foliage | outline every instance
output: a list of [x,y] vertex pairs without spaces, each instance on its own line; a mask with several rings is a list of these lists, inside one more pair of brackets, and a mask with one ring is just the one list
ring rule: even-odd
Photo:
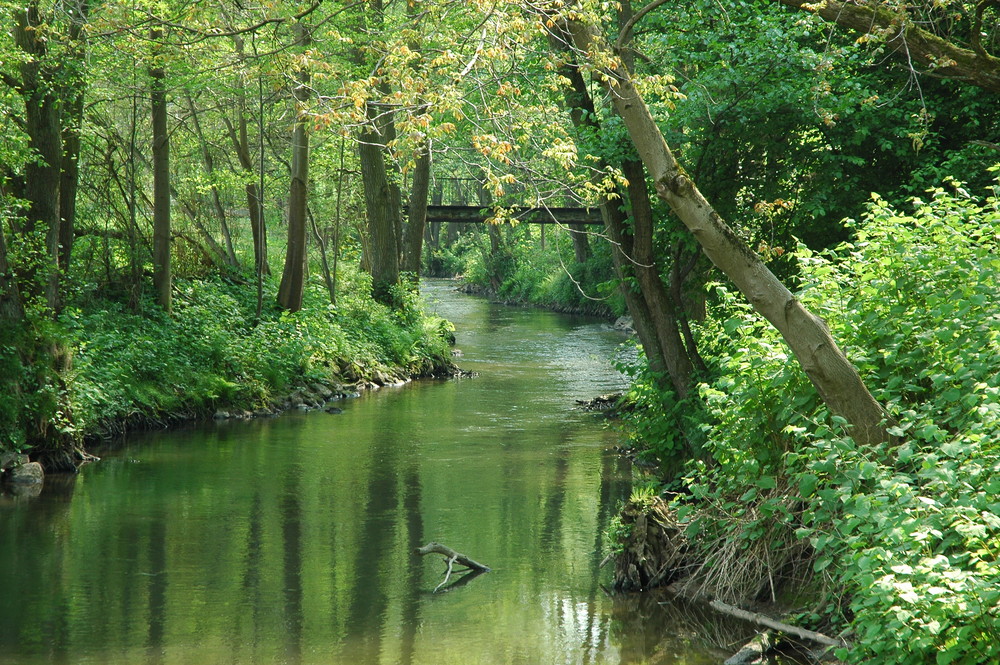
[[[149,302],[142,313],[134,313],[115,301],[91,300],[82,307],[68,307],[60,320],[75,351],[72,371],[67,376],[75,426],[83,436],[116,430],[125,425],[207,413],[215,409],[234,406],[245,409],[266,407],[289,392],[295,384],[316,379],[353,381],[372,376],[375,371],[417,373],[448,363],[447,328],[439,318],[424,316],[414,296],[407,296],[407,306],[395,312],[368,299],[366,288],[350,288],[336,308],[326,304],[326,292],[317,286],[308,291],[304,310],[292,315],[270,306],[255,324],[255,299],[251,289],[220,279],[185,279],[176,286],[176,309],[170,318]],[[350,270],[344,281],[364,284],[365,277]]]
[[[568,232],[549,226],[544,232],[538,225],[526,232],[523,225],[506,233],[506,241],[500,253],[493,255],[484,239],[477,240],[474,235],[462,238],[449,249],[456,262],[462,261],[460,273],[465,282],[487,291],[499,299],[560,309],[565,309],[617,316],[624,313],[624,305],[614,280],[609,247],[606,243],[594,241],[592,254],[585,263],[576,263]],[[545,247],[541,246],[541,233],[545,233]]]
[[[866,218],[852,225],[855,239],[821,255],[800,247],[797,256],[802,277],[801,299],[825,317],[832,332],[897,421],[892,442],[865,448],[852,441],[842,418],[831,416],[774,331],[718,284],[716,314],[701,327],[703,347],[714,360],[715,378],[701,386],[704,456],[689,462],[674,508],[711,570],[741,562],[766,543],[764,575],[791,574],[800,589],[808,578],[824,597],[824,608],[804,620],[851,626],[858,644],[842,656],[858,662],[900,663],[983,663],[997,659],[1000,630],[1000,519],[996,495],[1000,485],[1000,259],[1000,199],[976,201],[954,182],[913,203],[913,212],[905,215],[876,197]],[[654,438],[673,424],[669,416],[659,420],[647,409],[643,432]],[[671,438],[648,440],[661,458],[676,452]],[[812,550],[808,560],[800,560],[803,545]],[[720,547],[734,547],[721,558]],[[745,589],[770,588],[750,583]]]
[[777,3],[764,0],[738,3],[723,10],[715,3],[701,0],[673,5],[655,16],[656,26],[641,38],[642,70],[672,77],[683,99],[667,110],[652,100],[668,141],[720,215],[738,227],[752,246],[795,247],[795,237],[815,249],[829,247],[847,237],[842,217],[861,214],[867,193],[876,189],[892,202],[900,202],[940,182],[945,175],[961,173],[977,187],[986,186],[985,169],[996,157],[994,145],[1000,136],[1000,112],[989,96],[969,86],[926,78],[915,83],[909,70],[875,66],[886,54],[801,13],[788,12]]

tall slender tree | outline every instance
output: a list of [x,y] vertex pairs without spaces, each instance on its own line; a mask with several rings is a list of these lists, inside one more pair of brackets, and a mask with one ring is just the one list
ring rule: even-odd
[[[288,206],[288,236],[284,267],[278,294],[278,302],[281,307],[293,312],[301,309],[304,296],[308,202],[309,133],[307,110],[307,104],[310,97],[310,74],[307,66],[303,63],[298,69],[294,91],[295,109],[295,119],[292,133],[289,201]],[[296,43],[303,51],[310,44],[310,30],[301,20],[292,24]]]
[[150,40],[153,45],[153,58],[149,71],[152,129],[153,211],[153,278],[158,304],[167,312],[171,311],[172,301],[171,226],[170,143],[168,128],[168,117],[166,75],[160,44],[164,36],[162,28],[155,27],[150,30]]

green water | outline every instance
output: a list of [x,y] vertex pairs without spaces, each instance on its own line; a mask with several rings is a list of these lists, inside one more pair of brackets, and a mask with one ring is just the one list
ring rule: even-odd
[[[461,366],[482,373],[475,379],[415,382],[400,388],[385,388],[342,403],[343,414],[289,413],[272,419],[207,423],[155,434],[137,435],[71,480],[53,482],[33,501],[0,497],[0,663],[205,664],[359,664],[670,663],[696,665],[720,662],[686,628],[684,611],[672,613],[648,598],[611,599],[601,588],[611,570],[600,570],[602,532],[631,487],[629,463],[610,451],[617,438],[596,416],[575,410],[575,401],[620,388],[623,381],[609,363],[623,337],[598,321],[494,305],[436,282],[426,287],[427,306],[457,323]],[[416,557],[411,550],[434,539],[494,568],[443,593],[433,593],[445,568],[439,557]]]

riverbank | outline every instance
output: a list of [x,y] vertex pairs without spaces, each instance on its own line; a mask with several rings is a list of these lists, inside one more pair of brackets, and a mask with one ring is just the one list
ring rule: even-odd
[[456,287],[460,292],[485,297],[496,303],[509,306],[523,306],[532,307],[563,314],[590,316],[615,321],[622,318],[613,307],[602,301],[589,301],[585,304],[580,302],[568,302],[555,299],[544,299],[505,296],[486,285],[470,282],[462,281]]
[[793,255],[799,268],[797,297],[821,314],[891,420],[885,440],[855,439],[848,421],[830,410],[774,329],[720,284],[712,295],[709,316],[697,331],[710,373],[693,396],[682,402],[641,372],[632,387],[637,408],[625,417],[631,443],[661,470],[646,491],[637,491],[611,531],[619,557],[618,586],[629,589],[676,583],[689,592],[748,607],[777,600],[798,609],[788,622],[833,636],[848,635],[853,646],[835,649],[847,661],[907,665],[929,662],[997,663],[1000,595],[1000,523],[996,498],[1000,485],[1000,346],[998,340],[1000,262],[993,239],[1000,214],[996,197],[980,202],[940,191],[909,214],[879,202],[856,227],[854,241],[822,256],[801,248]]
[[[183,280],[175,286],[175,308],[170,316],[146,300],[133,309],[107,294],[82,294],[54,323],[67,360],[56,376],[48,377],[41,391],[33,397],[11,391],[0,396],[0,415],[7,415],[0,451],[25,455],[49,471],[70,471],[90,458],[89,450],[95,443],[138,429],[162,428],[174,423],[216,417],[260,417],[291,408],[319,408],[330,400],[356,391],[403,382],[418,377],[449,376],[458,371],[452,360],[453,326],[442,318],[425,314],[415,293],[401,309],[393,310],[372,301],[364,288],[346,289],[334,307],[320,288],[308,291],[303,310],[292,315],[275,307],[268,292],[259,318],[251,289],[221,279]],[[38,421],[50,435],[30,446],[13,424]]]

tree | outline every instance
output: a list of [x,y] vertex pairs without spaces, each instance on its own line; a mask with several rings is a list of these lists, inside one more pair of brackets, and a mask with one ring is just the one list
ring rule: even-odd
[[[396,137],[393,105],[379,103],[379,97],[388,97],[390,86],[385,76],[384,65],[366,57],[360,49],[356,54],[356,65],[373,70],[369,73],[376,83],[367,90],[368,98],[364,103],[365,116],[364,123],[358,135],[358,148],[367,217],[368,247],[372,280],[372,295],[377,301],[391,305],[395,304],[394,288],[399,283],[401,212],[401,199],[399,186],[390,175],[386,148]],[[369,0],[370,11],[360,18],[370,36],[369,54],[386,50],[379,42],[386,39],[387,22],[382,0]]]
[[[641,344],[655,376],[664,388],[669,383],[679,399],[685,400],[694,384],[694,369],[701,361],[691,337],[686,347],[680,334],[678,311],[682,303],[672,303],[653,251],[653,214],[642,164],[630,153],[620,165],[626,184],[603,200],[601,206],[606,230],[613,245],[612,251],[618,279]],[[616,140],[612,134],[603,131],[580,64],[576,60],[570,44],[571,36],[555,22],[549,34],[549,45],[565,54],[559,70],[566,83],[563,88],[565,106],[585,142]],[[626,216],[625,205],[627,201],[630,219]]]
[[24,102],[24,127],[32,157],[25,166],[21,198],[28,202],[21,234],[32,243],[44,238],[41,252],[41,276],[35,267],[28,268],[21,287],[44,295],[44,304],[54,312],[58,304],[59,272],[60,199],[59,192],[63,155],[62,144],[61,101],[58,96],[60,67],[50,55],[50,40],[43,28],[46,22],[56,18],[43,16],[38,0],[34,0],[15,12],[14,38],[23,55],[20,67],[20,78],[6,77],[8,84],[19,92]]
[[[301,309],[305,282],[306,240],[308,197],[309,131],[306,107],[310,95],[309,85],[310,75],[305,65],[299,68],[294,94],[295,104],[295,120],[292,136],[292,158],[290,172],[290,187],[288,211],[288,237],[284,267],[278,294],[278,303],[284,308],[293,312]],[[296,44],[304,48],[310,44],[309,30],[300,20],[293,25]]]
[[[855,2],[841,2],[837,0],[823,0],[818,3],[810,3],[805,0],[778,0],[786,6],[816,14],[825,20],[883,42],[890,51],[915,71],[923,70],[932,75],[961,81],[994,93],[1000,93],[1000,57],[991,54],[983,43],[983,36],[996,40],[1000,39],[996,27],[983,19],[991,13],[995,16],[1000,5],[994,0],[980,0],[974,3],[953,2],[935,3],[929,17],[915,15],[924,8],[920,5],[900,5],[879,0],[863,0]],[[961,36],[950,31],[955,24],[967,29],[966,45],[960,43]]]
[[889,440],[887,428],[891,420],[885,410],[871,395],[857,371],[836,344],[822,320],[807,310],[770,271],[761,260],[729,227],[705,199],[675,158],[626,68],[593,23],[577,18],[569,18],[564,29],[572,36],[573,43],[594,70],[627,128],[632,141],[653,181],[657,196],[664,200],[698,241],[706,255],[739,289],[755,308],[777,329],[832,412],[843,417],[853,426],[852,433],[858,442],[869,443]]
[[163,29],[154,27],[150,32],[150,39],[154,46],[153,63],[149,69],[152,128],[153,211],[153,279],[158,303],[165,311],[170,312],[172,299],[171,242],[170,141],[167,126],[167,114],[166,75],[157,44],[163,37]]

